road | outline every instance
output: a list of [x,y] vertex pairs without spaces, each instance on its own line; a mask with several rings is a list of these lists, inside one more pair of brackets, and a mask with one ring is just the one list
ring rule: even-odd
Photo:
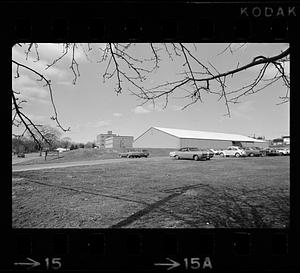
[[161,160],[162,157],[152,157],[154,158],[149,158],[145,159],[145,158],[130,159],[126,158],[112,159],[103,159],[97,160],[79,161],[73,162],[55,163],[41,164],[25,165],[12,165],[12,172],[19,172],[23,171],[40,170],[46,169],[63,168],[79,166],[87,166],[103,164],[118,163],[120,163],[128,161],[132,162],[135,161],[147,160],[152,162]]

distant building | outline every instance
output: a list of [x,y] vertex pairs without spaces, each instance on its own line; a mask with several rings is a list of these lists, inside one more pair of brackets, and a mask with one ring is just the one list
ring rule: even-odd
[[112,131],[109,131],[105,134],[101,134],[97,135],[96,142],[96,146],[98,146],[100,148],[105,148],[105,141],[108,137],[109,138],[113,136],[116,136],[116,134],[113,134]]
[[282,136],[281,138],[277,138],[272,140],[272,145],[278,146],[281,145],[290,145],[290,137],[288,136]]
[[282,136],[283,142],[285,144],[289,145],[290,143],[290,136]]
[[133,147],[133,136],[118,136],[114,135],[116,136],[112,136],[105,139],[105,148],[108,149],[113,149],[120,150]]
[[252,146],[267,147],[269,142],[263,140],[252,138],[246,136],[234,134],[230,134],[211,132],[199,131],[165,128],[156,127],[152,127],[145,132],[134,141],[134,148],[175,148],[190,147],[207,148],[222,149],[226,148],[231,145],[238,146]]
[[276,146],[283,145],[283,139],[281,138],[277,138],[272,140],[272,144]]
[[60,147],[55,150],[59,152],[64,152],[69,150],[71,149],[63,148]]

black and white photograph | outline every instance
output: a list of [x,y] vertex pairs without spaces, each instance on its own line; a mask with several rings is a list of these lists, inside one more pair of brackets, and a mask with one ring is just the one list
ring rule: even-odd
[[12,229],[74,228],[79,229],[99,228],[164,229],[243,228],[288,229],[290,225],[290,51],[288,43],[17,43],[12,48]]

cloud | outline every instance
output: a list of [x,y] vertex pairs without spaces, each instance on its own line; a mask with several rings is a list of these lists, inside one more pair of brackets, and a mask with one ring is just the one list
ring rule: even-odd
[[160,102],[156,102],[155,104],[149,104],[144,107],[148,109],[147,110],[154,112],[154,111],[159,112],[160,112],[164,110],[166,110],[166,108],[164,109],[165,104]]
[[[271,65],[273,64],[269,65],[265,71],[264,78],[264,79],[268,78],[272,78],[277,74],[279,75],[278,69],[273,65]],[[284,69],[286,75],[287,73],[287,76],[290,72],[290,61],[286,61],[286,62],[281,63],[281,64]],[[256,74],[260,72],[263,67],[263,65],[255,65],[257,66],[250,67],[249,70],[251,72],[256,73]]]
[[23,96],[30,98],[34,98],[43,99],[47,97],[48,95],[48,91],[42,88],[36,87],[23,87],[21,91]]
[[172,111],[178,111],[182,109],[182,107],[181,106],[169,104],[169,103],[166,105],[165,101],[158,101],[154,103],[156,104],[149,104],[145,106],[146,109],[151,111],[155,111],[158,112],[171,110]]
[[[273,64],[271,67],[270,65],[266,71],[265,76],[266,77],[270,78],[275,76],[278,72],[278,70]],[[283,63],[282,64],[282,68],[283,66],[286,75],[288,75],[290,72],[290,62],[288,61]]]
[[28,102],[33,101],[41,103],[49,103],[49,90],[45,87],[39,86],[37,81],[30,78],[29,76],[25,75],[21,75],[20,77],[12,80],[12,87],[14,91],[20,92],[20,94],[15,96],[19,97],[18,98],[27,100]]
[[64,52],[63,44],[53,43],[38,43],[38,51],[40,56],[45,59],[49,60],[60,55]]
[[113,116],[118,117],[120,117],[124,115],[121,113],[115,112],[117,113],[113,113]]
[[[59,57],[65,52],[65,47],[61,42],[60,44],[54,43],[39,43],[38,51],[41,56],[41,58],[50,62]],[[88,60],[87,59],[85,52],[87,53],[88,52],[88,48],[86,44],[78,43],[77,43],[75,47],[74,53],[74,57],[76,61],[84,62]],[[69,47],[68,49],[68,53],[65,55],[61,61],[62,63],[66,58],[68,61],[72,60],[73,56],[73,47]]]
[[182,110],[183,107],[176,105],[171,105],[167,106],[167,107],[174,111],[178,111]]
[[159,112],[171,110],[172,111],[178,111],[182,109],[182,107],[177,105],[169,105],[169,103],[165,109],[165,102],[156,102],[155,105],[151,104],[149,104],[145,106],[139,106],[135,107],[132,111],[137,114],[145,114],[153,112]]
[[20,75],[20,77],[18,78],[14,78],[13,74],[12,76],[12,87],[13,89],[20,88],[26,86],[34,86],[36,85],[36,81],[35,81],[28,76],[26,75]]
[[151,111],[147,109],[142,106],[139,106],[135,107],[132,111],[136,114],[146,114],[151,112]]
[[[28,57],[26,61],[26,56],[24,52],[24,49],[16,48],[14,47],[12,51],[12,59],[15,61],[25,65],[35,70],[39,73],[43,75],[47,78],[55,76],[56,77],[60,79],[65,78],[67,75],[67,70],[57,66],[53,66],[47,69],[46,69],[48,64],[49,64],[53,61],[53,57],[49,58],[43,58],[42,54],[41,56],[40,54],[40,60],[37,61],[36,55],[32,54],[28,55]],[[30,75],[33,75],[38,78],[39,76],[35,74],[24,68],[20,67],[19,71],[21,75],[22,74],[26,73],[26,74],[30,73]],[[17,65],[13,65],[13,74],[15,74],[16,66]],[[48,57],[53,55],[48,53]]]
[[70,79],[70,81],[59,81],[55,83],[58,85],[62,85],[66,86],[70,85],[71,86],[72,85],[73,87],[73,83]]
[[48,118],[44,116],[40,115],[31,114],[27,114],[27,115],[31,120],[32,121],[35,123],[41,122],[45,122],[46,120],[50,120],[49,116]]
[[246,102],[237,103],[239,104],[230,105],[230,117],[226,116],[227,112],[225,113],[224,111],[224,115],[219,117],[218,120],[219,123],[224,125],[225,124],[232,124],[232,122],[242,121],[245,125],[248,122],[253,120],[253,114],[254,114],[256,110],[254,105],[254,101],[244,101]]
[[100,121],[96,121],[92,122],[90,121],[86,123],[86,126],[89,127],[93,128],[104,127],[109,125],[112,123],[108,120],[98,120]]
[[250,120],[252,119],[251,116],[255,110],[254,103],[253,101],[245,101],[247,102],[243,102],[237,105],[237,107],[235,108],[230,109],[231,114],[232,118],[234,118]]

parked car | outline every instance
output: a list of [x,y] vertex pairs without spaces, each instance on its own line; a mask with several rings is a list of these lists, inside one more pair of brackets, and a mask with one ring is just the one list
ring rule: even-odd
[[219,155],[220,154],[222,150],[214,149],[210,149],[210,152],[211,150],[214,154],[215,155]]
[[225,157],[232,156],[239,157],[243,156],[247,156],[245,150],[242,148],[238,146],[229,146],[228,148],[223,150],[220,154],[220,156]]
[[262,151],[262,155],[265,156],[279,156],[280,154],[278,150],[278,149],[268,147],[268,148],[263,149]]
[[281,156],[288,155],[290,154],[290,149],[288,148],[278,148],[277,150]]
[[173,157],[177,159],[193,159],[197,161],[201,159],[210,160],[214,155],[215,154],[211,151],[207,149],[201,149],[194,147],[186,147],[182,148],[177,151],[171,152],[169,153],[170,157]]
[[21,152],[22,153],[18,153],[17,156],[17,157],[21,158],[25,158],[25,154]]
[[246,156],[251,156],[249,157],[258,156],[262,156],[262,152],[260,148],[256,147],[245,147],[244,149],[246,153]]
[[148,151],[143,149],[144,150],[129,150],[126,152],[121,153],[120,152],[119,157],[123,158],[121,157],[132,158],[140,158],[144,157],[146,158],[151,154]]

